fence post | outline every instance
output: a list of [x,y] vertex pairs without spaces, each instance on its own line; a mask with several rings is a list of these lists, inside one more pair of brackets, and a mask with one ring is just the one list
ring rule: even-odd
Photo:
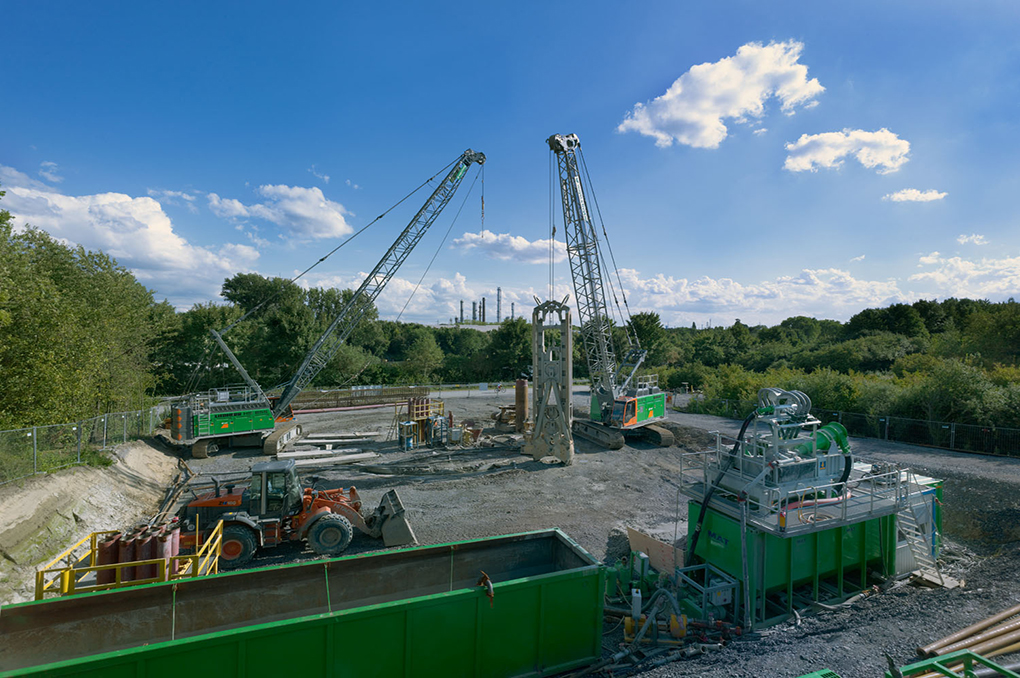
[[38,461],[37,457],[38,453],[37,436],[37,427],[33,427],[32,435],[33,441],[33,472],[36,473],[38,472]]
[[955,435],[956,423],[952,422],[950,425],[950,449],[955,449]]
[[127,443],[127,427],[126,414],[124,414],[123,416],[122,414],[123,428],[123,443]]
[[104,414],[103,417],[104,422],[103,431],[103,445],[102,449],[105,450],[107,447],[107,442],[108,414]]
[[842,416],[843,412],[842,411],[838,411],[837,414],[838,415],[837,418],[838,423],[842,424]]
[[79,422],[77,429],[77,463],[81,464],[81,452],[82,434],[83,422]]
[[890,419],[888,415],[887,415],[884,421],[885,421],[885,426],[884,439],[887,440],[889,439],[889,429]]

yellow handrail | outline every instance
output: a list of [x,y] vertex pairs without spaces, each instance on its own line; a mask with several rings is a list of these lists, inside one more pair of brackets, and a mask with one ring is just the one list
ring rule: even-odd
[[[171,558],[170,579],[172,580],[218,573],[218,562],[221,552],[223,525],[222,519],[207,537],[205,542],[194,555],[176,556]],[[173,563],[178,563],[175,574]]]
[[[61,577],[57,577],[49,581],[45,581],[45,574],[61,572],[67,569],[74,569],[76,565],[87,559],[89,566],[95,566],[97,560],[98,544],[108,536],[118,534],[118,531],[102,531],[91,533],[61,553],[39,570],[36,576],[36,588],[35,599],[40,600],[45,596],[46,592],[55,587],[61,582]],[[89,541],[89,550],[84,553],[72,557],[75,551],[85,543]],[[60,569],[53,567],[62,561],[68,565]],[[80,581],[81,577],[76,580]]]
[[[99,543],[107,536],[117,534],[117,531],[96,532],[79,540],[76,544],[59,555],[36,573],[35,600],[43,600],[47,594],[70,595],[77,593],[93,592],[218,573],[218,561],[221,553],[223,522],[219,521],[196,554],[183,556],[174,556],[168,559],[160,558],[102,565],[96,564]],[[156,566],[156,576],[143,579],[123,580],[123,569],[150,566]],[[109,583],[81,585],[82,581],[87,577],[103,571],[114,571],[114,581]],[[60,567],[52,567],[68,558],[86,542],[91,542],[89,551],[75,557],[71,565]],[[83,568],[74,566],[85,561],[89,564]]]

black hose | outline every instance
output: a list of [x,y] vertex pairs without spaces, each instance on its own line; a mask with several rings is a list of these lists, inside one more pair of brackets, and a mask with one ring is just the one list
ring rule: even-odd
[[851,454],[844,454],[844,468],[838,485],[835,487],[837,496],[842,496],[844,492],[845,486],[849,478],[853,465],[853,459]]
[[731,465],[749,425],[756,417],[758,413],[757,409],[751,412],[744,420],[730,455],[714,482],[708,489],[702,502],[701,507],[690,545],[685,557],[685,568],[693,564],[694,555],[710,500],[716,487],[721,481]]

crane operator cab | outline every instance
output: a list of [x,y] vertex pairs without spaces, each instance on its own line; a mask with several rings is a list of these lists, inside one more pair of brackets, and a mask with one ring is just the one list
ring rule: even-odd
[[608,418],[608,425],[615,428],[626,429],[636,428],[665,419],[665,394],[657,387],[657,374],[638,376],[636,387],[628,389],[614,400],[612,409]]
[[636,413],[637,399],[624,397],[615,400],[612,412],[609,419],[609,425],[618,428],[625,428],[629,426],[633,426],[637,424],[637,417]]

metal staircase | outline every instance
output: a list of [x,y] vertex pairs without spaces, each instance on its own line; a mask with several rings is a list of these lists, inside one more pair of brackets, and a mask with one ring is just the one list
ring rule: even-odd
[[[904,505],[897,514],[899,529],[905,537],[915,561],[917,576],[933,585],[946,586],[946,581],[938,566],[932,541],[934,519],[927,507],[926,497],[921,491],[924,487],[916,483],[913,473],[908,471],[907,476],[908,493]],[[926,514],[931,517],[927,520],[922,519]]]

